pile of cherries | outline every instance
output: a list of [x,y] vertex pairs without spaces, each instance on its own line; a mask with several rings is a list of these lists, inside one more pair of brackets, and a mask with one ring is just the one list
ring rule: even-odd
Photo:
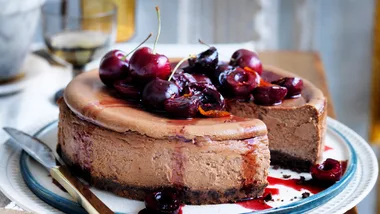
[[[276,105],[281,103],[283,99],[299,97],[303,86],[302,80],[298,78],[283,78],[270,83],[263,80],[260,75],[263,71],[262,64],[256,53],[243,49],[238,50],[232,55],[229,64],[219,62],[217,49],[212,47],[197,55],[184,59],[172,70],[169,60],[166,56],[155,52],[155,47],[158,39],[157,35],[153,50],[147,47],[143,47],[136,50],[129,60],[124,52],[117,50],[110,51],[103,58],[100,64],[99,72],[100,78],[104,84],[118,91],[125,99],[141,101],[144,107],[151,111],[166,111],[170,117],[189,118],[200,116],[213,117],[220,117],[230,115],[225,110],[225,97],[236,99],[249,100],[261,105]],[[185,67],[179,68],[180,64],[187,59],[189,64]],[[158,17],[160,11],[157,7]]]
[[168,58],[164,55],[154,53],[149,47],[144,47],[135,51],[129,61],[125,57],[125,53],[118,50],[111,51],[104,56],[101,62],[99,71],[100,77],[104,84],[115,89],[126,99],[141,101],[146,108],[153,111],[165,111],[172,117],[189,118],[201,115],[212,117],[225,116],[229,114],[224,111],[225,105],[224,97],[251,100],[260,105],[276,105],[281,103],[283,99],[299,97],[302,91],[303,83],[301,79],[294,77],[290,78],[286,77],[269,83],[261,79],[262,65],[256,53],[243,49],[237,50],[232,56],[229,64],[219,62],[216,48],[212,47],[194,57],[189,58],[187,66],[176,70],[172,78],[168,79],[172,71]]

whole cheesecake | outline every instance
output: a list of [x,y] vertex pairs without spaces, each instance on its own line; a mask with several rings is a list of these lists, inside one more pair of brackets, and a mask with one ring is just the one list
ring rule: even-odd
[[66,87],[64,97],[59,103],[60,108],[58,140],[58,152],[67,165],[74,173],[83,177],[92,185],[112,192],[118,195],[133,199],[142,200],[147,193],[165,188],[173,188],[180,192],[182,201],[189,204],[223,203],[260,196],[268,184],[267,180],[270,158],[266,125],[258,119],[233,116],[217,118],[171,119],[164,116],[145,111],[140,105],[125,101],[112,89],[105,87],[100,80],[98,71],[91,71],[78,76]]

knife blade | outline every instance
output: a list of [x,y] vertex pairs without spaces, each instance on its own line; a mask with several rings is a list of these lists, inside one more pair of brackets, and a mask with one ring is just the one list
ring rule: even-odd
[[84,209],[91,214],[96,213],[114,213],[76,177],[71,174],[69,170],[65,165],[59,166],[56,163],[55,158],[51,149],[39,139],[32,136],[16,129],[8,127],[2,128],[10,135],[13,141],[7,141],[17,145],[20,147],[32,157],[46,168],[54,179],[58,181],[77,202],[81,204]]

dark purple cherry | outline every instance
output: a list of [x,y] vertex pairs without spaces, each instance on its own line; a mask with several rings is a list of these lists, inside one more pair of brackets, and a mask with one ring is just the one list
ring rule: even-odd
[[152,213],[159,214],[178,214],[180,209],[180,202],[177,196],[174,192],[168,190],[164,190],[162,191],[154,192],[146,195],[145,198],[145,203],[146,209]]
[[288,92],[287,93],[287,97],[290,98],[296,98],[300,96],[302,92],[303,86],[303,82],[301,78],[295,77],[287,77],[271,82],[274,84],[282,86],[287,88]]
[[321,164],[317,164],[312,166],[311,169],[311,174],[313,178],[314,179],[320,181],[329,182],[333,183],[340,180],[341,177],[343,172],[342,170],[342,166],[340,162],[334,159],[328,158]]
[[152,110],[161,110],[164,106],[164,104],[165,100],[173,97],[177,97],[179,94],[179,89],[177,85],[172,82],[171,82],[157,78],[148,83],[144,88],[142,94],[142,101],[145,106],[146,107]]
[[223,96],[215,89],[207,87],[205,87],[202,91],[202,96],[200,101],[200,105],[204,111],[215,110],[223,110],[225,106],[225,101]]
[[224,87],[228,90],[231,90],[234,96],[241,97],[245,97],[249,95],[252,91],[255,88],[259,85],[260,81],[260,76],[255,72],[247,71],[239,67],[237,67],[234,71],[230,72],[226,77],[226,79],[223,86]]
[[232,66],[225,64],[221,64],[223,65],[219,65],[217,69],[215,70],[214,75],[214,84],[218,87],[223,86],[225,82],[228,74],[235,70],[236,69]]
[[248,67],[249,68],[255,71],[260,75],[262,74],[262,64],[260,60],[259,59],[258,55],[254,52],[244,49],[240,49],[236,51],[235,51],[231,57],[230,64],[230,65],[234,66],[238,66],[242,68]]
[[172,117],[183,118],[192,118],[196,116],[198,112],[198,107],[202,96],[198,93],[199,94],[192,94],[190,95],[188,94],[180,97],[172,98],[167,99],[164,104],[165,109]]
[[106,85],[110,87],[113,85],[114,81],[122,79],[126,77],[129,73],[129,64],[127,59],[123,60],[121,60],[125,57],[125,53],[119,50],[112,50],[103,56],[103,57],[100,63],[99,72],[99,76],[102,82]]
[[210,47],[209,49],[197,55],[196,58],[191,58],[187,61],[189,65],[187,67],[183,68],[185,72],[192,73],[205,74],[209,76],[213,74],[217,67],[218,63],[218,53],[216,48],[214,47]]
[[287,89],[286,88],[281,86],[273,85],[268,84],[263,86],[256,87],[253,91],[254,102],[261,105],[275,105],[280,104],[285,97],[287,93]]
[[182,94],[184,90],[190,83],[194,83],[197,82],[197,81],[192,74],[182,72],[180,73],[176,73],[174,74],[172,79],[170,80],[173,82],[178,86],[181,94]]
[[215,88],[210,80],[206,75],[200,74],[179,73],[178,73],[173,75],[173,77],[171,81],[175,83],[179,88],[181,94],[188,94],[192,93],[196,91],[201,91],[206,87],[208,87]]
[[141,90],[137,87],[131,84],[131,82],[130,78],[126,78],[128,79],[119,80],[115,81],[113,85],[116,91],[117,91],[124,97],[128,99],[138,100],[140,98],[141,94]]

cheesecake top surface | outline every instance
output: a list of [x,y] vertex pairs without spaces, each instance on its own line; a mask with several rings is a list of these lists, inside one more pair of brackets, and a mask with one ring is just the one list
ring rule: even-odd
[[188,139],[225,140],[246,139],[268,134],[265,124],[261,121],[257,119],[244,118],[233,116],[217,118],[170,119],[164,116],[143,110],[141,106],[122,99],[114,89],[107,88],[100,80],[97,69],[82,74],[73,79],[65,89],[64,100],[71,110],[82,119],[117,132],[124,132],[133,131],[154,138],[168,138],[172,137]]

